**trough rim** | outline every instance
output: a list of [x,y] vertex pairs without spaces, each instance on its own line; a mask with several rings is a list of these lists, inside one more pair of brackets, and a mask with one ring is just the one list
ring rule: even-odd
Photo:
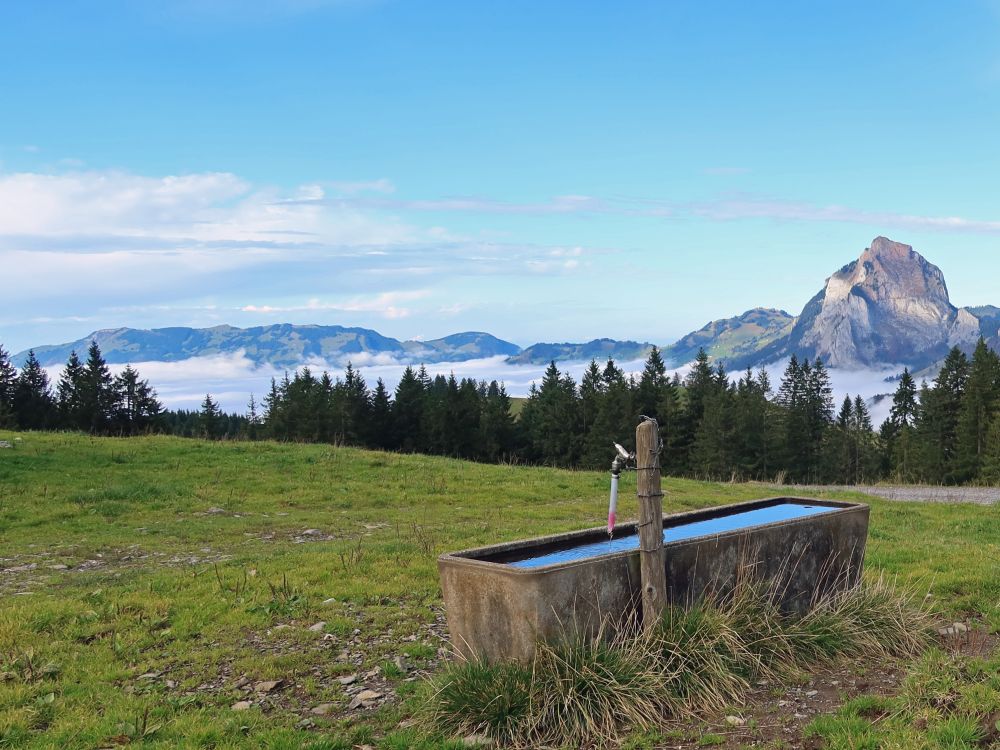
[[[532,567],[517,567],[507,563],[480,559],[485,555],[516,551],[540,543],[557,543],[592,534],[606,531],[606,527],[598,526],[580,530],[540,536],[444,553],[438,557],[438,565],[457,565],[491,571],[497,574],[528,577],[548,573],[553,573],[583,565],[589,565],[598,560],[615,560],[638,554],[638,549],[625,550]],[[663,529],[668,528],[667,521],[671,522],[671,527],[682,524],[672,522],[721,510],[738,512],[743,508],[768,507],[784,501],[836,508],[832,512],[823,514],[821,518],[832,518],[842,514],[862,512],[868,516],[871,506],[862,502],[790,496],[773,496],[769,497],[663,515]],[[745,535],[752,531],[790,526],[815,521],[816,516],[803,516],[798,518],[763,523],[737,529],[702,535],[666,543],[663,548],[679,548],[692,544],[702,544],[709,540]],[[630,534],[636,530],[637,521],[632,521],[616,527]],[[735,512],[719,513],[732,516]]]

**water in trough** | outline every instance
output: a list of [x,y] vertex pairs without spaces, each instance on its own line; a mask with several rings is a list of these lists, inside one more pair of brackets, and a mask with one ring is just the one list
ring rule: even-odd
[[[665,528],[663,532],[663,538],[665,543],[712,535],[835,511],[840,508],[789,502],[782,503]],[[562,549],[534,550],[524,550],[524,557],[506,561],[510,565],[515,567],[532,568],[638,549],[638,534],[634,532],[604,541],[588,542]]]

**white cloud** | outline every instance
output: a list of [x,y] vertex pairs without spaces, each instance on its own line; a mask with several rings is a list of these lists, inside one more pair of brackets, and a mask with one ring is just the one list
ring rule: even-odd
[[886,211],[868,211],[835,204],[821,205],[806,202],[763,198],[749,195],[726,198],[690,205],[691,212],[695,215],[714,220],[726,221],[761,218],[782,221],[809,221],[863,224],[877,227],[981,233],[1000,233],[1000,221],[971,219],[957,216],[926,216]]
[[384,292],[372,297],[356,297],[340,301],[323,301],[319,299],[311,299],[303,305],[246,305],[240,308],[240,312],[270,314],[274,313],[316,311],[372,312],[388,319],[407,317],[411,314],[411,309],[404,307],[399,307],[400,303],[418,300],[427,297],[430,293],[429,289],[417,290]]

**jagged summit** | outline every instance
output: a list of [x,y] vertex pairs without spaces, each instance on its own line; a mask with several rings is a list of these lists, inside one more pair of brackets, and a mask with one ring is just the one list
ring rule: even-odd
[[921,368],[940,360],[952,346],[971,346],[981,334],[980,319],[967,309],[956,308],[951,302],[943,273],[910,246],[879,235],[858,258],[830,276],[821,291],[810,300],[786,335],[730,364],[746,364],[773,361],[794,353],[801,357],[821,357],[829,366],[847,369],[860,369],[895,364]]

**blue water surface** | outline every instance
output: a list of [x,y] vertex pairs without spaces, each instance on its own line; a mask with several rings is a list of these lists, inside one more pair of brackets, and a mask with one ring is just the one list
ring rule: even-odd
[[[771,523],[796,519],[838,510],[833,507],[792,503],[788,502],[689,523],[664,529],[663,538],[665,543],[712,535]],[[569,548],[533,555],[528,551],[527,557],[507,563],[515,567],[533,568],[619,552],[638,549],[638,534],[633,532],[607,541],[590,542]]]

